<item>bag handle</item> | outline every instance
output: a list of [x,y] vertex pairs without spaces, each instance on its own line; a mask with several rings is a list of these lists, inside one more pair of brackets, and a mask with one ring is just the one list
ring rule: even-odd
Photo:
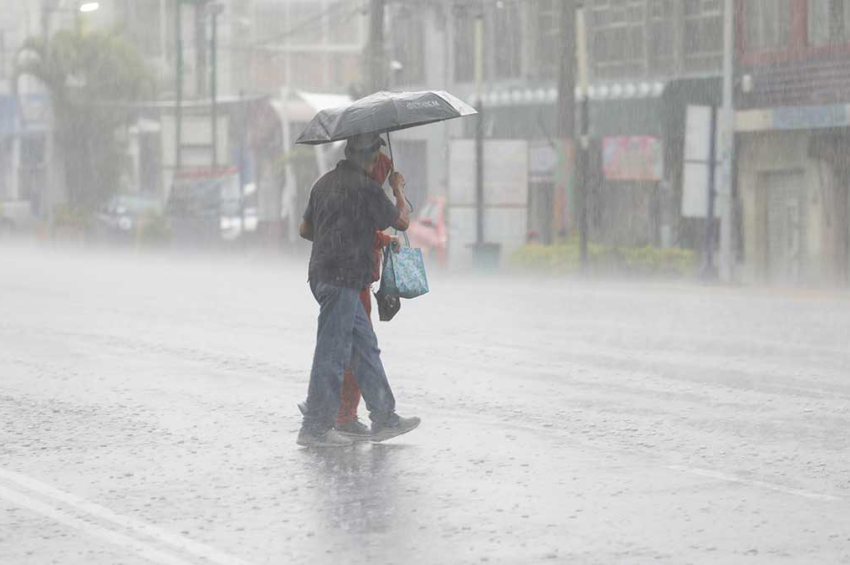
[[[403,231],[402,234],[404,235],[405,243],[406,247],[411,248],[410,244],[408,234],[407,236],[407,231]],[[395,235],[398,236],[399,232],[399,230],[395,228],[394,227]]]

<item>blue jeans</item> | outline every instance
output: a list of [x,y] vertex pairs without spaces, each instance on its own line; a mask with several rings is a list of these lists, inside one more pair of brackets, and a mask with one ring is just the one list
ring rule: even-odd
[[316,345],[310,378],[304,427],[321,434],[334,426],[339,407],[344,371],[350,364],[373,423],[380,426],[388,421],[395,413],[395,400],[382,365],[376,336],[359,298],[359,290],[323,282],[310,282],[311,290],[320,307]]

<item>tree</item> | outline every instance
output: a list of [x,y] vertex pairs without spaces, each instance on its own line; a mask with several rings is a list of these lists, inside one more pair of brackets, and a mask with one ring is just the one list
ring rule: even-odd
[[42,38],[31,38],[25,41],[17,57],[16,76],[29,75],[39,80],[49,93],[54,109],[56,143],[62,147],[58,153],[64,157],[65,178],[71,207],[85,211],[93,210],[118,188],[122,174],[126,169],[127,161],[125,144],[120,135],[121,128],[133,117],[132,103],[146,99],[153,91],[152,76],[139,52],[118,33],[97,31],[84,33],[61,30],[52,35],[49,46]]

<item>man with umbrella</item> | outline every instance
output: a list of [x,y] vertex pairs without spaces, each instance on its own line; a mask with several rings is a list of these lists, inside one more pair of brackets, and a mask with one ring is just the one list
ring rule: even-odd
[[320,306],[318,334],[303,424],[297,443],[307,446],[331,446],[346,445],[354,441],[337,433],[333,427],[339,404],[344,370],[349,360],[372,420],[372,441],[381,441],[410,431],[419,424],[419,418],[401,418],[395,412],[395,402],[382,365],[375,335],[357,294],[370,280],[375,232],[392,226],[403,231],[408,228],[410,212],[403,193],[404,178],[399,174],[391,174],[390,182],[396,201],[394,206],[376,183],[368,177],[375,164],[383,141],[375,132],[390,132],[477,114],[472,107],[443,90],[418,92],[377,92],[343,107],[322,110],[310,122],[295,143],[315,145],[347,139],[346,157],[335,169],[321,178],[313,188],[301,228],[301,236],[314,241],[309,270],[311,289]]
[[405,231],[409,224],[410,211],[403,193],[404,180],[401,174],[393,173],[389,180],[396,202],[392,203],[369,174],[378,161],[380,148],[384,142],[376,133],[365,133],[348,138],[344,160],[332,171],[320,178],[313,187],[301,227],[301,236],[314,242],[309,267],[310,288],[320,307],[316,346],[309,384],[306,411],[297,443],[303,446],[344,446],[354,442],[333,429],[339,406],[343,374],[350,360],[372,422],[371,441],[381,441],[413,430],[420,422],[419,418],[402,418],[395,413],[395,400],[382,365],[376,337],[359,297],[360,290],[372,280],[375,232],[390,227]]

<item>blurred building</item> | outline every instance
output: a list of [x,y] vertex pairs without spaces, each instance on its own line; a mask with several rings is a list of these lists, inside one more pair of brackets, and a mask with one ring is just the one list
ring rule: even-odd
[[[155,96],[130,108],[132,117],[118,137],[126,141],[131,165],[119,190],[143,192],[166,199],[179,171],[210,172],[239,170],[240,184],[254,195],[265,223],[281,223],[286,191],[295,192],[293,209],[328,159],[313,161],[312,171],[295,175],[306,188],[286,187],[286,163],[293,160],[292,140],[299,132],[299,125],[310,119],[320,105],[342,100],[362,87],[361,57],[366,40],[366,5],[358,0],[103,0],[96,11],[80,14],[80,0],[2,0],[0,15],[0,200],[25,200],[38,215],[45,216],[40,196],[50,187],[51,207],[63,203],[62,171],[47,175],[48,161],[57,166],[61,159],[47,143],[50,128],[49,100],[39,82],[27,76],[19,82],[21,96],[15,97],[9,81],[14,57],[25,38],[55,33],[58,29],[117,30],[143,55],[155,80]],[[182,63],[178,69],[178,36]],[[178,77],[182,88],[178,103]]]
[[33,206],[33,199],[38,197],[45,175],[44,137],[47,125],[47,108],[46,97],[34,81],[24,79],[14,85],[15,56],[27,37],[40,32],[43,20],[39,4],[33,0],[23,1],[0,2],[0,202],[4,209],[3,217],[11,215],[10,209],[15,208],[15,217],[24,211],[31,213],[37,211],[37,201]]
[[[719,105],[722,46],[722,0],[594,0],[585,2],[590,68],[590,132],[592,136],[592,240],[620,245],[699,245],[704,230],[703,221],[680,216],[683,176],[682,160],[686,108],[688,104]],[[397,88],[444,88],[474,103],[474,20],[483,14],[485,43],[483,104],[486,137],[491,140],[523,140],[526,159],[515,161],[526,165],[527,201],[525,205],[527,229],[540,233],[544,242],[551,241],[571,218],[573,193],[558,145],[557,121],[559,48],[559,0],[502,0],[495,2],[448,0],[441,2],[403,3],[392,6],[389,30],[393,86]],[[415,170],[414,192],[452,197],[452,139],[472,137],[474,123],[462,123],[400,132],[396,145],[400,167]]]
[[[249,2],[245,0],[111,0],[109,25],[120,29],[145,58],[156,79],[156,96],[138,108],[138,121],[129,128],[130,149],[135,167],[135,183],[139,190],[166,197],[178,170],[220,169],[224,175],[232,168],[246,166],[245,132],[256,97],[254,92],[247,91],[251,19]],[[182,63],[178,70],[178,36]],[[178,74],[181,79],[178,105]],[[177,140],[178,116],[180,136]]]
[[[305,159],[305,151],[292,145],[301,128],[322,105],[348,101],[347,94],[360,88],[362,77],[361,60],[366,38],[364,2],[345,0],[183,0],[182,15],[184,101],[182,107],[181,169],[209,167],[213,161],[219,166],[239,168],[241,183],[253,192],[261,230],[277,238],[283,229],[294,240],[293,223],[300,218],[299,204],[305,203],[309,187],[326,165],[326,159]],[[120,22],[158,71],[161,99],[143,114],[161,126],[162,163],[158,167],[166,171],[164,185],[168,187],[168,171],[175,169],[177,145],[175,135],[176,34],[175,0],[118,0]],[[211,79],[216,75],[218,120],[217,159],[212,159]],[[216,12],[217,40],[214,46],[211,41],[212,14]],[[212,69],[213,53],[217,64]]]
[[250,139],[254,150],[261,224],[272,240],[298,243],[297,228],[314,181],[336,163],[338,148],[329,146],[313,147],[296,146],[294,142],[307,122],[322,108],[349,103],[352,96],[363,92],[364,72],[364,51],[368,37],[367,28],[368,3],[358,0],[246,0],[245,5],[246,20],[250,22],[243,80],[249,92],[256,92],[270,100],[269,110],[259,113]]
[[349,93],[352,87],[360,83],[362,74],[362,56],[367,37],[366,21],[367,4],[361,1],[337,0],[248,0],[251,17],[250,75],[248,82],[257,91],[277,94],[283,85],[293,90],[342,94]]
[[850,0],[747,0],[739,3],[738,80],[748,87],[737,91],[738,169],[738,192],[741,205],[742,247],[746,278],[780,284],[848,284],[848,264],[850,260],[850,203],[847,195],[850,184],[850,13]]
[[[260,220],[290,235],[313,179],[334,163],[334,152],[295,147],[292,142],[316,110],[365,93],[368,0],[107,0],[98,11],[79,18],[73,0],[6,1],[0,14],[0,200],[37,200],[46,170],[47,99],[36,83],[27,78],[15,98],[9,79],[15,53],[25,37],[68,26],[121,28],[148,61],[157,79],[156,98],[141,106],[126,132],[133,164],[132,188],[157,194],[167,194],[176,164],[177,5],[181,6],[183,81],[181,168],[238,168],[242,184],[257,188]],[[736,0],[735,102],[737,109],[738,149],[734,191],[738,257],[745,279],[782,283],[847,282],[850,259],[849,215],[850,85],[850,0]],[[591,241],[622,245],[673,245],[702,249],[706,235],[705,213],[686,213],[686,200],[705,188],[687,174],[684,156],[689,106],[719,106],[722,50],[723,0],[585,0],[590,69]],[[562,57],[559,36],[560,0],[430,0],[386,3],[384,62],[391,89],[444,89],[475,104],[474,22],[481,15],[484,28],[483,95],[489,236],[510,248],[523,244],[527,232],[538,232],[544,244],[563,234],[573,215],[572,174],[557,132],[558,70]],[[465,254],[469,242],[475,120],[460,120],[393,133],[393,151],[399,168],[407,174],[409,197],[418,209],[428,209],[436,198],[446,205],[455,251]],[[213,128],[212,81],[215,76],[218,118]]]

